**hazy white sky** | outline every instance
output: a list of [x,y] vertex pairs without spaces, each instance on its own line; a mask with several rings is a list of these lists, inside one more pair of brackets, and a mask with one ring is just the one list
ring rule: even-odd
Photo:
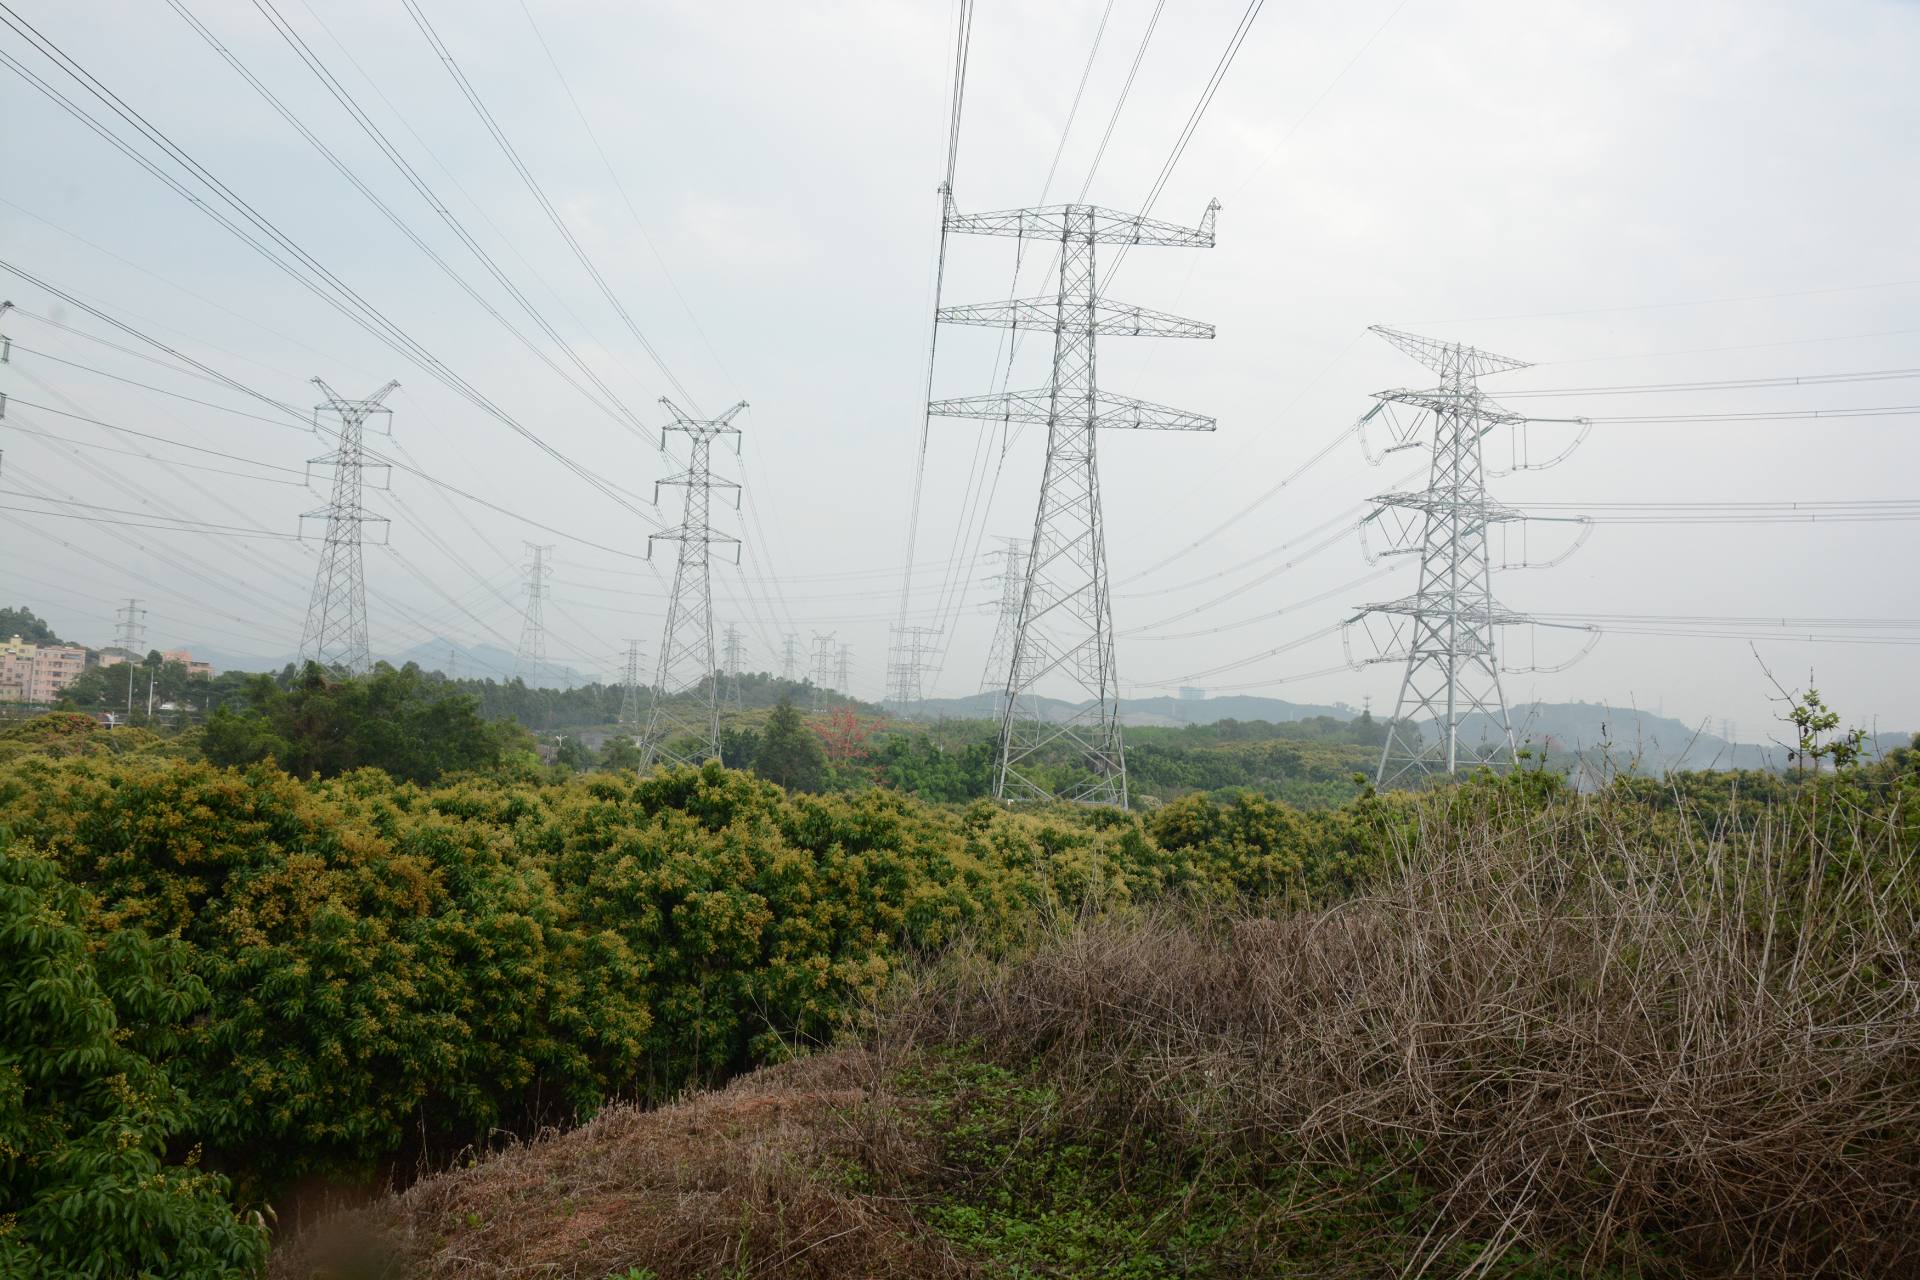
[[[1462,3],[1458,0],[1269,1],[1154,213],[1188,223],[1220,197],[1218,248],[1130,253],[1112,295],[1218,324],[1213,343],[1109,340],[1100,352],[1104,387],[1217,416],[1215,435],[1108,434],[1102,459],[1122,675],[1132,695],[1188,683],[1316,701],[1392,698],[1396,668],[1343,669],[1335,636],[1247,662],[1411,587],[1406,569],[1377,580],[1352,535],[1284,567],[1353,520],[1366,496],[1403,485],[1411,456],[1371,469],[1353,438],[1249,510],[1366,410],[1369,393],[1429,376],[1364,328],[1392,324],[1536,362],[1486,384],[1490,392],[1913,369],[1920,335],[1919,7],[1905,3]],[[854,693],[878,698],[900,583],[925,363],[953,17],[948,3],[559,3],[521,0],[416,1],[632,318],[693,397],[711,412],[744,397],[746,511],[719,520],[748,540],[746,568],[719,570],[716,615],[747,630],[750,666],[776,668],[780,633],[830,631],[853,645]],[[392,423],[399,456],[556,534],[399,474],[371,503],[394,517],[390,550],[367,551],[375,653],[398,653],[431,638],[514,646],[524,538],[557,544],[550,653],[579,669],[613,673],[624,637],[657,649],[663,586],[638,554],[650,526],[304,291],[181,197],[0,67],[0,256],[276,399],[309,406],[316,373],[352,396],[399,378]],[[315,556],[311,546],[66,520],[29,494],[287,533],[321,500],[292,473],[323,446],[256,401],[43,323],[40,316],[139,348],[27,280],[0,274],[15,351],[0,380],[12,402],[0,427],[0,598],[31,604],[74,637],[105,644],[125,596],[148,600],[151,639],[276,658],[296,648]],[[452,370],[569,458],[646,498],[669,464],[636,433],[549,370],[392,225],[167,4],[20,2],[19,15]],[[559,353],[274,30],[277,11],[581,358],[649,425],[669,385],[569,252],[402,5],[290,0],[178,0],[467,283],[553,357]],[[1544,615],[1907,620],[1875,634],[1920,639],[1919,525],[1861,523],[1602,525],[1564,565],[1501,574],[1502,603]],[[1511,504],[1916,499],[1918,414],[1805,421],[1601,424],[1563,466],[1493,482]],[[1037,202],[1106,1],[979,2],[958,165],[963,210]],[[950,622],[951,646],[934,693],[974,692],[994,620],[979,551],[1030,529],[1042,440],[939,419],[931,426],[913,620]],[[1509,676],[1509,699],[1606,699],[1763,730],[1769,690],[1745,638],[1612,634],[1566,672]],[[1242,0],[1168,0],[1086,197],[1128,211],[1142,202],[1245,6]],[[1914,647],[1766,640],[1758,648],[1777,673],[1886,728],[1920,726]],[[1539,414],[1733,413],[1920,404],[1920,378],[1874,382],[1510,401]],[[1078,197],[1156,1],[1116,0],[1048,200]],[[950,246],[947,303],[1007,296],[1013,242],[957,237]],[[998,333],[943,334],[936,395],[996,389]],[[1521,630],[1509,636],[1509,666],[1552,665],[1578,650],[1578,634]],[[97,113],[108,111],[17,33],[0,28],[0,49]],[[85,417],[236,455],[238,462],[90,426]],[[1044,342],[1024,342],[1013,386],[1044,382]],[[608,176],[539,37],[604,145],[626,195]],[[244,417],[103,377],[78,364],[262,417]],[[1036,251],[1020,290],[1045,291]]]

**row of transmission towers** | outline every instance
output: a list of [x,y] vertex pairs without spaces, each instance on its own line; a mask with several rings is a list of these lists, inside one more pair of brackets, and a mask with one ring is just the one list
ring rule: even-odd
[[[1215,203],[1194,229],[1081,204],[962,215],[943,190],[945,231],[1053,242],[1059,247],[1054,295],[938,309],[937,322],[1053,332],[1052,375],[1044,388],[930,402],[929,414],[1046,426],[1047,449],[1033,531],[1026,545],[1008,538],[1000,552],[998,617],[982,687],[1000,694],[996,796],[1002,800],[1066,799],[1126,806],[1128,798],[1097,453],[1098,432],[1104,429],[1212,430],[1213,419],[1102,391],[1096,380],[1098,336],[1212,337],[1211,325],[1105,299],[1097,277],[1097,250],[1104,245],[1212,246]],[[1491,430],[1543,421],[1505,409],[1480,390],[1481,377],[1527,367],[1525,361],[1378,326],[1373,331],[1437,375],[1433,388],[1383,390],[1362,422],[1386,429],[1389,452],[1424,447],[1432,457],[1425,489],[1381,494],[1361,526],[1386,532],[1384,555],[1418,556],[1418,577],[1411,595],[1363,607],[1349,624],[1384,620],[1388,639],[1368,661],[1403,663],[1403,676],[1375,775],[1378,783],[1503,763],[1515,757],[1516,741],[1501,682],[1495,628],[1532,620],[1497,603],[1488,530],[1527,517],[1487,495],[1483,439]],[[691,445],[686,469],[655,484],[685,489],[682,520],[647,539],[679,544],[642,749],[644,762],[718,758],[720,705],[738,705],[742,636],[730,625],[717,661],[712,606],[712,548],[740,545],[711,526],[713,490],[740,490],[711,471],[713,441],[740,433],[732,423],[744,401],[716,419],[695,419],[663,399],[672,417],[661,435],[684,434]],[[364,505],[368,424],[389,420],[392,382],[363,399],[347,399],[315,377],[325,400],[315,408],[315,427],[335,448],[309,463],[333,473],[328,505],[302,516],[326,522],[300,651],[302,659],[354,673],[370,669],[363,549],[366,526],[387,523]],[[902,712],[921,704],[940,629],[902,624],[891,628],[887,699]],[[533,680],[547,662],[544,615],[552,547],[529,543],[525,612],[514,674]],[[850,648],[831,633],[815,633],[810,657],[815,709],[850,682]],[[628,646],[620,723],[640,726],[639,641]],[[1054,720],[1040,715],[1038,688],[1044,680],[1077,688],[1080,697]],[[799,636],[783,636],[782,675],[791,682],[800,662]],[[1056,791],[1049,785],[1064,759],[1074,778]]]

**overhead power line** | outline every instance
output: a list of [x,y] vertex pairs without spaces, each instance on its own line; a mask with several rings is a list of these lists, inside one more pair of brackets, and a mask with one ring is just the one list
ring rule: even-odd
[[1594,417],[1589,420],[1597,424],[1622,423],[1672,423],[1738,421],[1772,421],[1906,416],[1920,413],[1920,404],[1869,407],[1718,413],[1624,415]]
[[1,49],[0,60],[82,123],[330,307],[540,449],[604,495],[657,526],[657,519],[627,502],[592,469],[578,463],[518,421],[458,374],[326,267],[54,44],[24,22],[4,0],[0,0],[0,20],[30,41],[33,46],[258,232],[258,236],[213,206],[85,110]]
[[627,310],[520,155],[429,20],[417,0],[402,0],[404,7],[508,161],[595,286],[677,395],[685,399],[697,412],[702,412],[696,397],[682,384]]
[[1920,367],[1859,372],[1685,382],[1596,386],[1501,391],[1502,399],[1572,396],[1622,395],[1818,385],[1896,380],[1920,377]]

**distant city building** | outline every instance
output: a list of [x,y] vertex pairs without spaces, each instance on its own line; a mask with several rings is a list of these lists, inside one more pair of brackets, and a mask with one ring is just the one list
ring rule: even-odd
[[16,635],[0,646],[0,702],[50,703],[87,668],[87,653],[85,649],[73,646],[31,644]]
[[[163,662],[178,663],[187,668],[189,676],[211,678],[214,673],[212,663],[194,659],[189,651],[182,648],[159,651]],[[116,666],[131,661],[141,661],[137,655],[129,655],[124,649],[101,650],[97,657],[97,665],[104,667]]]

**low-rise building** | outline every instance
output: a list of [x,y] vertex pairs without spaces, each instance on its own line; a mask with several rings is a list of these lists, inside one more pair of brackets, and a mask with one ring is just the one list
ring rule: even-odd
[[0,702],[52,703],[87,668],[87,650],[74,646],[29,644],[17,635],[0,646]]
[[190,651],[183,649],[170,649],[161,651],[162,659],[167,662],[178,662],[186,668],[190,677],[205,677],[210,679],[214,673],[211,662],[195,660]]
[[[194,659],[190,651],[183,649],[160,650],[162,662],[179,663],[187,669],[189,676],[210,678],[214,675],[213,666],[210,662]],[[136,656],[131,656],[121,649],[101,650],[96,659],[97,665],[104,667],[116,666],[131,661],[138,662],[143,660]]]

